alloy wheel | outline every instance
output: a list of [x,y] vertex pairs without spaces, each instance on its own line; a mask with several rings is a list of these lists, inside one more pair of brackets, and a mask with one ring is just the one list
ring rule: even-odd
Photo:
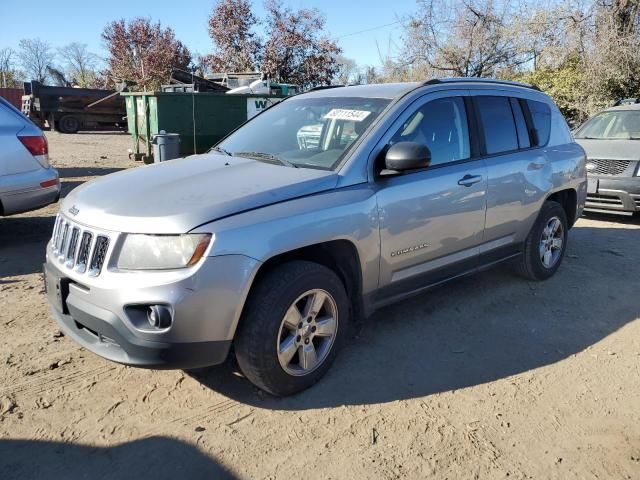
[[565,239],[565,233],[561,220],[555,216],[550,218],[542,232],[539,247],[540,258],[543,266],[548,269],[553,268],[559,260],[562,255]]
[[295,376],[303,376],[309,374],[321,365],[327,358],[335,340],[338,327],[338,312],[336,301],[327,291],[319,289],[313,289],[302,294],[291,304],[281,322],[276,345],[280,366],[289,374]]

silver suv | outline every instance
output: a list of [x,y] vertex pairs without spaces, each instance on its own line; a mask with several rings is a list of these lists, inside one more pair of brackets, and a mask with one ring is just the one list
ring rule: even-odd
[[[553,275],[562,262],[569,230],[584,208],[586,193],[585,152],[573,140],[561,113],[548,97],[532,86],[496,81],[449,79],[422,83],[355,86],[316,90],[284,100],[237,129],[208,153],[117,173],[83,185],[66,197],[47,248],[46,283],[53,314],[63,331],[88,349],[112,361],[148,368],[193,368],[222,363],[232,348],[242,373],[255,385],[275,395],[288,395],[309,387],[326,372],[347,337],[348,327],[383,306],[498,262],[514,260],[525,277],[541,281]],[[317,140],[302,143],[300,132],[319,131]]]
[[49,164],[47,140],[40,128],[4,99],[0,97],[0,216],[6,216],[37,209],[58,201],[60,194],[60,184],[58,172]]
[[587,196],[585,210],[606,213],[613,213],[632,216],[634,212],[640,212],[640,98],[634,98],[599,113],[590,119],[575,132],[576,141],[586,150],[588,181]]

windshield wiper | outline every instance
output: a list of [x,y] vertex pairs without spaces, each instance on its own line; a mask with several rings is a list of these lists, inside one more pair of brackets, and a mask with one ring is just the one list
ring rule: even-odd
[[261,161],[274,161],[281,164],[281,165],[294,168],[298,168],[298,165],[272,154],[261,152],[235,152],[235,156],[250,158],[255,159]]
[[228,156],[232,156],[232,154],[228,151],[223,148],[218,146],[215,146],[211,148],[211,151],[214,151],[222,153]]

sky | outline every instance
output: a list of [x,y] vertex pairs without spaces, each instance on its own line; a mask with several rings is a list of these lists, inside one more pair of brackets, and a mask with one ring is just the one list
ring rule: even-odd
[[[104,26],[110,21],[123,18],[130,19],[139,16],[149,17],[173,28],[178,39],[185,43],[192,53],[205,54],[211,51],[212,45],[207,30],[207,20],[215,0],[0,0],[0,48],[8,46],[16,48],[20,39],[39,37],[57,48],[75,41],[86,43],[91,51],[103,57],[107,55],[100,36]],[[354,59],[358,65],[380,65],[380,51],[384,55],[392,52],[394,43],[400,43],[401,29],[399,24],[387,25],[398,21],[416,9],[416,0],[284,0],[284,3],[294,8],[316,7],[326,15],[326,34],[337,41],[342,48],[344,56]],[[261,18],[264,12],[262,0],[252,1],[256,15]]]

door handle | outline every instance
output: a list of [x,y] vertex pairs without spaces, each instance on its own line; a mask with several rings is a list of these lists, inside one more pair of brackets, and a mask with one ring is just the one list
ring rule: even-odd
[[473,175],[467,174],[462,178],[458,181],[458,185],[466,187],[470,187],[475,184],[481,181],[482,180],[482,176],[478,175]]

